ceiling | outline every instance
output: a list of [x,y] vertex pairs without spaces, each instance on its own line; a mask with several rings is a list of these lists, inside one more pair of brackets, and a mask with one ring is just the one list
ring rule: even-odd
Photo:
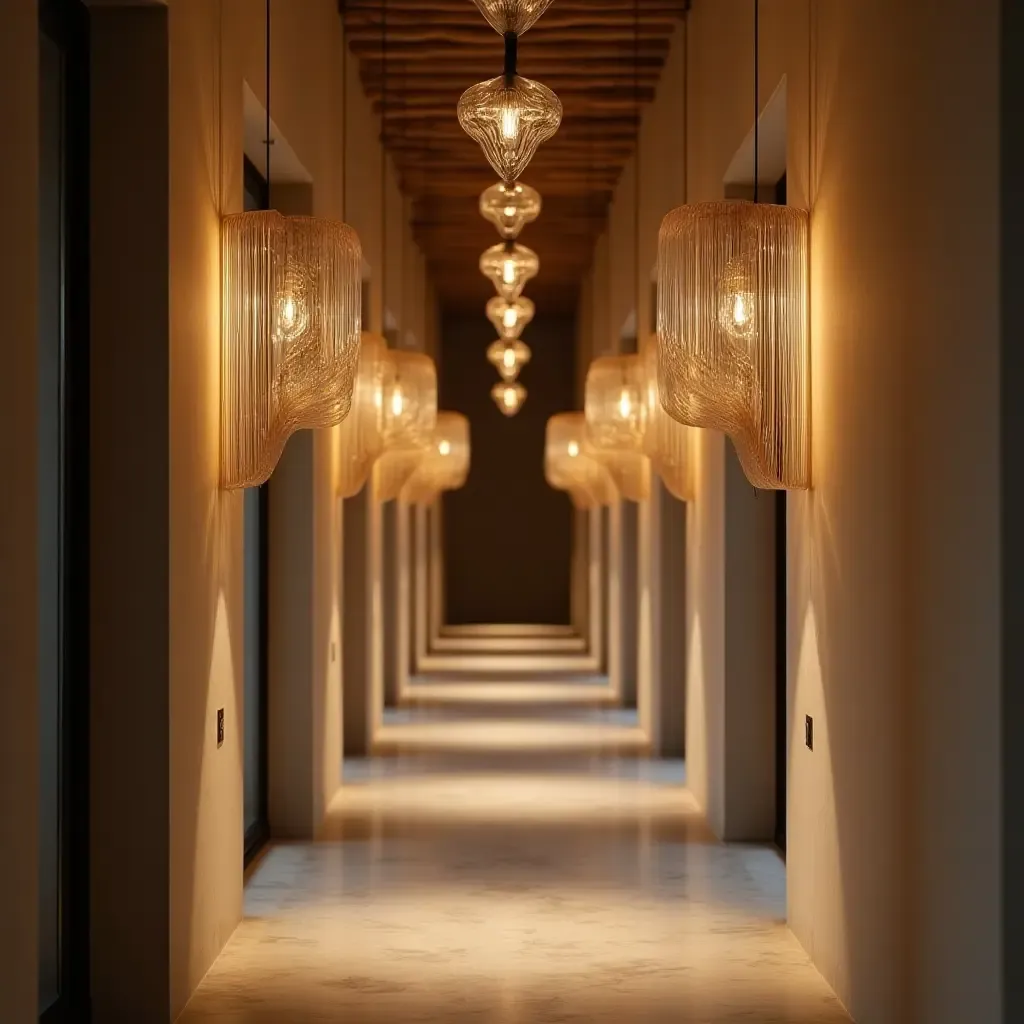
[[[415,236],[425,254],[445,309],[480,309],[494,289],[476,270],[480,252],[499,241],[495,228],[478,215],[478,195],[498,179],[477,145],[462,130],[455,115],[458,99],[467,86],[502,73],[504,44],[471,0],[340,0],[352,52],[359,60],[363,88],[384,120],[385,142],[397,168],[403,192],[413,200]],[[518,71],[545,84],[558,93],[565,111],[557,136],[541,146],[521,180],[539,190],[544,204],[540,217],[524,229],[519,241],[538,252],[542,270],[525,290],[541,310],[574,310],[580,281],[590,263],[594,241],[603,229],[614,186],[635,145],[638,107],[652,100],[674,30],[683,16],[689,0],[557,0],[520,41]]]

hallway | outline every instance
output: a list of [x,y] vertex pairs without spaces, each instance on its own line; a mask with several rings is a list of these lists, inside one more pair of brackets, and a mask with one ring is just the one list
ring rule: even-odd
[[[181,1017],[182,1024],[347,1021],[369,1024],[476,1022],[662,1022],[676,1024],[831,1024],[849,1019],[785,924],[785,877],[782,862],[772,848],[722,845],[709,833],[685,787],[683,764],[614,756],[615,731],[630,726],[608,724],[601,750],[512,747],[486,752],[487,744],[427,752],[405,749],[391,758],[345,763],[345,782],[331,807],[320,843],[275,843],[255,869],[245,892],[245,917]],[[515,722],[491,719],[489,726],[515,736]],[[549,737],[559,722],[543,720]]]

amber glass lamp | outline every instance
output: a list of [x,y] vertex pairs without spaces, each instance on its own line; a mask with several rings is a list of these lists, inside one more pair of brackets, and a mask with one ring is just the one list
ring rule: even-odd
[[584,413],[557,413],[547,421],[545,447],[545,476],[549,484],[557,489],[568,491],[577,507],[594,507],[613,503],[618,496],[616,485],[606,466],[595,456],[595,452],[588,438]]
[[643,450],[668,491],[678,500],[689,501],[693,498],[692,464],[690,455],[691,429],[670,416],[662,405],[658,389],[658,344],[656,336],[652,335],[644,345],[641,354],[644,366],[646,423],[643,440]]
[[375,466],[376,495],[381,502],[397,498],[429,446],[437,423],[437,376],[433,360],[418,352],[390,351],[381,389],[384,432],[384,449]]
[[432,441],[423,454],[416,468],[403,487],[401,494],[402,500],[410,504],[428,505],[433,502],[441,491],[459,489],[465,484],[470,466],[470,434],[469,423],[465,416],[454,412],[440,412]]
[[488,22],[499,34],[513,33],[517,35],[523,35],[550,6],[553,0],[475,0],[477,6]]
[[792,207],[748,202],[712,202],[679,207],[664,218],[659,235],[658,291],[659,389],[664,409],[682,424],[721,430],[730,436],[747,477],[755,487],[781,489],[810,487],[807,213]]
[[512,382],[497,382],[491,390],[491,396],[502,413],[507,417],[513,417],[520,411],[527,397],[527,392],[524,386],[516,380]]
[[511,341],[519,337],[523,330],[533,318],[535,311],[534,302],[522,296],[510,302],[496,295],[488,301],[486,308],[487,315],[502,340]]
[[481,273],[493,282],[499,297],[510,303],[519,298],[524,287],[539,272],[539,259],[531,249],[514,242],[508,242],[495,245],[486,250],[480,258],[479,265]]
[[379,334],[362,332],[351,411],[339,427],[339,494],[343,497],[350,497],[359,492],[367,480],[373,464],[384,448],[384,424],[383,391],[385,374],[390,357],[385,339]]
[[499,339],[491,344],[487,351],[487,359],[497,370],[505,383],[510,383],[516,380],[520,371],[530,360],[532,354],[530,348],[520,340],[508,342]]
[[485,190],[480,196],[479,207],[481,215],[495,226],[503,239],[515,239],[526,224],[532,222],[539,216],[542,206],[541,198],[538,192],[529,186],[518,182],[512,187],[500,182]]
[[285,216],[273,210],[227,215],[222,221],[223,317],[221,353],[221,483],[226,488],[254,487],[268,480],[290,434],[299,429],[335,426],[349,414],[360,342],[361,310],[361,250],[357,234],[345,224],[321,218]]

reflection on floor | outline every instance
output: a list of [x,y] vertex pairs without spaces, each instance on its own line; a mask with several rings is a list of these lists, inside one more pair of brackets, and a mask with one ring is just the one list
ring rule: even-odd
[[586,1024],[835,1024],[849,1019],[784,924],[784,868],[772,849],[722,846],[709,835],[684,785],[681,764],[585,753],[503,749],[490,756],[479,753],[411,754],[346,766],[346,783],[334,802],[323,842],[274,846],[247,887],[245,918],[181,1019],[185,1024],[344,1022],[355,1024]]

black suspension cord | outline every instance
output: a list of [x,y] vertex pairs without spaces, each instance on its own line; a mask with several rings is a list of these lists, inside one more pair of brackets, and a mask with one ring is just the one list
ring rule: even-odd
[[341,147],[342,161],[341,219],[345,221],[347,210],[347,197],[348,175],[347,152],[348,116],[348,92],[347,69],[348,41],[347,33],[346,10],[345,5],[341,4],[341,14],[343,34],[343,41],[341,57],[342,103]]
[[381,333],[386,339],[387,333],[387,308],[386,304],[387,284],[386,254],[387,250],[387,190],[386,157],[388,75],[387,62],[387,0],[381,0],[381,122],[380,145],[380,193],[381,215],[380,260],[381,322]]
[[753,158],[754,174],[754,203],[759,202],[759,115],[760,111],[759,104],[759,0],[753,0],[754,12],[754,150]]
[[640,33],[639,0],[634,0],[634,105],[635,129],[634,176],[634,282],[635,299],[634,320],[635,350],[640,351],[640,305],[642,296],[640,268],[641,154],[641,129],[642,123],[640,101],[639,63],[640,55]]
[[266,42],[265,48],[266,70],[266,92],[265,99],[266,103],[265,120],[265,164],[268,208],[273,208],[270,201],[271,187],[271,77],[271,0],[266,0],[265,7],[265,20]]

